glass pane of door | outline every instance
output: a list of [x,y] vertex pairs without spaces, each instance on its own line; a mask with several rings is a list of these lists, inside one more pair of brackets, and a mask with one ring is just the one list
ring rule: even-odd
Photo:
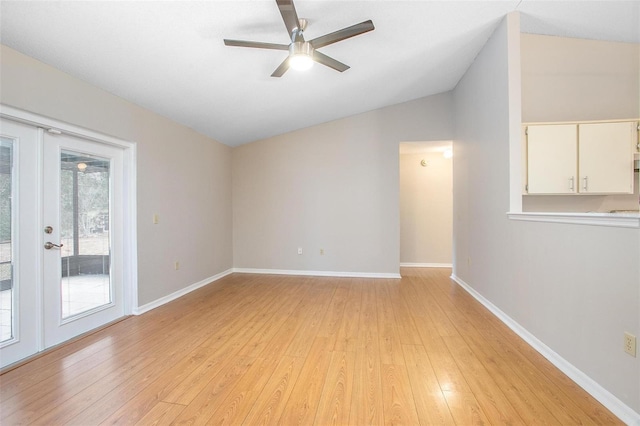
[[13,140],[2,136],[0,142],[0,342],[5,342],[14,338],[14,299],[15,295],[13,277],[13,248],[12,244],[13,226],[12,214],[13,170]]
[[61,263],[61,289],[62,307],[61,312],[63,320],[111,303],[112,299],[112,290],[110,272],[110,160],[70,151],[61,151],[60,184],[60,211]]

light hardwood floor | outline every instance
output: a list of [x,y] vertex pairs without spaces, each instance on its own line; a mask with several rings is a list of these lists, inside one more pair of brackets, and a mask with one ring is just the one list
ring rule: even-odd
[[616,417],[560,372],[448,278],[450,269],[402,269],[403,280],[301,277],[234,274],[143,315],[130,318],[52,352],[0,376],[0,421],[1,425],[28,424],[145,424],[304,424],[405,424],[409,425],[534,424],[622,424]]

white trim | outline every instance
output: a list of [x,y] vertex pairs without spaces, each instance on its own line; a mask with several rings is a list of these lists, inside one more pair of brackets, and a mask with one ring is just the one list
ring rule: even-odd
[[621,119],[599,120],[585,120],[563,121],[554,121],[550,122],[546,121],[540,122],[523,122],[522,124],[523,126],[530,125],[547,125],[570,124],[589,124],[610,123],[633,122],[639,122],[640,118],[623,118]]
[[406,267],[427,268],[451,268],[453,264],[449,263],[405,263],[401,262],[399,267]]
[[229,269],[227,270],[188,286],[175,292],[151,302],[133,309],[132,313],[135,315],[140,315],[151,310],[177,299],[191,292],[233,273],[233,269]]
[[[44,280],[43,259],[43,255],[42,250],[36,250],[34,254],[35,263],[34,267],[38,282],[35,287],[36,295],[36,308],[33,314],[36,319],[36,336],[38,353],[45,349],[44,320],[44,293],[43,284]],[[38,214],[36,218],[37,229],[43,229],[43,208],[44,188],[43,174],[44,154],[43,150],[44,130],[40,128],[37,131],[37,165],[36,188],[37,197],[35,201]],[[40,248],[44,242],[43,234],[39,232],[36,241],[36,247]]]
[[377,278],[400,279],[401,277],[399,273],[379,273],[357,272],[324,271],[292,270],[267,269],[247,268],[233,268],[234,273],[266,274],[281,275],[315,276],[324,277],[338,277],[361,278]]
[[507,212],[508,218],[512,220],[555,223],[578,224],[584,225],[603,226],[629,228],[640,228],[640,214],[592,213],[570,213],[526,212],[521,213],[517,212]]
[[468,284],[452,273],[451,278],[513,331],[532,347],[577,384],[581,387],[602,404],[625,423],[631,425],[633,424],[640,425],[640,414],[635,411],[583,372],[555,352],[531,333],[502,311]]
[[[124,216],[125,235],[134,237],[132,238],[125,238],[123,244],[123,259],[129,259],[124,262],[122,275],[125,282],[132,283],[128,286],[124,285],[124,310],[125,314],[129,314],[133,312],[134,307],[138,306],[138,266],[137,229],[137,144],[132,144],[129,149],[124,149],[123,158],[124,174],[129,177],[127,186],[125,184],[123,198],[128,206]],[[126,220],[128,216],[136,219],[132,220]]]
[[20,122],[49,130],[51,129],[58,130],[66,134],[80,137],[84,139],[92,140],[96,142],[118,146],[122,148],[129,148],[135,144],[134,142],[126,141],[122,139],[68,123],[27,111],[6,105],[0,103],[0,116]]

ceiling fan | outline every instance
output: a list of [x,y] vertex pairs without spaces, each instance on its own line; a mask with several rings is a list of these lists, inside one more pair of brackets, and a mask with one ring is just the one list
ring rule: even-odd
[[341,72],[348,70],[349,66],[321,53],[317,49],[364,33],[375,29],[372,21],[368,20],[319,37],[309,41],[305,40],[303,34],[307,24],[307,20],[298,18],[293,0],[275,0],[291,40],[291,44],[281,44],[224,39],[225,45],[230,46],[247,47],[280,50],[289,50],[288,56],[270,76],[275,77],[280,77],[291,67],[297,69],[306,69],[312,66],[314,61]]

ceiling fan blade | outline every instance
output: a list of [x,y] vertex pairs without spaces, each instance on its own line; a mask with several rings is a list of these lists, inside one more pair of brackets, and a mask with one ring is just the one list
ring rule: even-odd
[[297,41],[293,39],[297,37],[299,26],[299,19],[294,5],[292,0],[276,0],[276,2],[286,27],[291,41]]
[[314,61],[329,67],[340,72],[343,72],[350,68],[349,66],[332,58],[317,51],[313,51],[313,57]]
[[288,56],[271,75],[271,77],[281,77],[289,68],[289,58]]
[[282,44],[268,43],[250,41],[234,40],[224,39],[224,45],[229,46],[247,47],[254,48],[271,49],[280,50],[288,50],[290,46]]
[[371,19],[357,24],[356,24],[314,39],[309,42],[315,49],[335,43],[343,40],[352,37],[374,30],[375,28]]

